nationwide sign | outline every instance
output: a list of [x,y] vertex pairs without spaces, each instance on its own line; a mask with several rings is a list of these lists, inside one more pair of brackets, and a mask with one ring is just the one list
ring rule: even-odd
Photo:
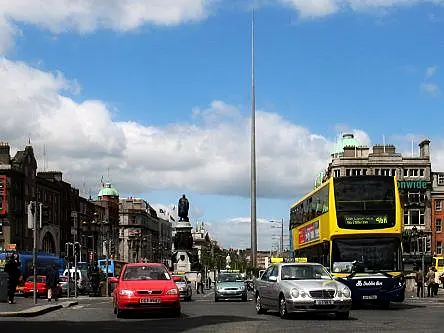
[[319,229],[319,221],[315,221],[306,226],[299,230],[298,238],[299,240],[299,245],[300,245],[313,241],[317,240],[320,238]]
[[431,182],[429,181],[420,180],[418,181],[414,181],[408,180],[410,181],[406,181],[402,180],[404,181],[398,181],[398,188],[402,190],[411,189],[426,189],[431,188]]

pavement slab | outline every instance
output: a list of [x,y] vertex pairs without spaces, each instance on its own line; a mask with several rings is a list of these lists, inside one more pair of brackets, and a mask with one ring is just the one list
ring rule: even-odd
[[67,301],[63,302],[56,302],[50,303],[43,305],[39,305],[23,308],[23,303],[22,306],[14,307],[17,303],[15,304],[9,304],[9,311],[0,312],[0,317],[33,317],[45,314],[49,312],[77,305],[79,301]]

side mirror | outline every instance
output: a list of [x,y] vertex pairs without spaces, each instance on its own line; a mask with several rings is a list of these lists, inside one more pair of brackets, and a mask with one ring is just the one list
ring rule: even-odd
[[271,282],[276,282],[277,280],[277,276],[271,276],[267,279]]
[[109,283],[114,284],[118,284],[119,281],[118,278],[114,277],[110,277],[109,279]]

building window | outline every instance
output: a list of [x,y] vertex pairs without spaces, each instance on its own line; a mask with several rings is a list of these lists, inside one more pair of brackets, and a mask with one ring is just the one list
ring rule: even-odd
[[441,232],[441,230],[442,220],[439,218],[435,220],[435,228],[436,232]]
[[334,177],[340,177],[340,169],[335,169],[334,172]]
[[413,177],[417,177],[418,175],[418,169],[409,169],[409,176]]
[[444,174],[439,174],[438,177],[438,185],[444,185]]
[[435,210],[437,211],[441,211],[441,207],[442,201],[437,199],[436,201],[435,199]]
[[403,172],[404,177],[407,177],[408,175],[408,169],[404,169]]
[[416,192],[409,192],[408,195],[408,202],[411,204],[417,204],[424,203],[425,201],[425,195],[424,193]]
[[351,170],[350,169],[346,169],[346,176],[350,176]]
[[391,172],[391,176],[396,176],[396,169],[392,169]]
[[424,210],[416,209],[412,209],[404,212],[404,224],[407,225],[424,225]]
[[424,173],[424,169],[420,169],[419,172],[420,177],[423,177],[425,172]]
[[442,242],[440,241],[437,242],[436,250],[436,254],[442,254]]
[[362,172],[364,176],[367,175],[367,169],[363,169]]

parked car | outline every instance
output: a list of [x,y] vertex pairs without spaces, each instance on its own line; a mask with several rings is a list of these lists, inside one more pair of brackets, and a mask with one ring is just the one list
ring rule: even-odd
[[244,278],[238,273],[220,273],[215,285],[215,303],[222,299],[240,299],[243,301],[247,301],[247,287]]
[[180,294],[180,298],[185,300],[186,301],[191,301],[192,297],[192,293],[191,282],[186,276],[187,275],[173,275],[173,279],[179,289]]
[[287,318],[289,313],[302,312],[315,312],[334,313],[338,319],[348,319],[350,310],[352,305],[351,292],[349,288],[344,284],[334,279],[323,265],[312,263],[280,263],[269,266],[259,279],[255,281],[256,310],[259,314],[271,310],[279,311],[281,318]]
[[[46,276],[41,275],[37,275],[37,283],[36,287],[37,295],[38,297],[43,296],[47,296],[48,290],[47,286],[46,285]],[[29,297],[33,295],[34,289],[34,276],[29,276],[25,282],[23,289],[23,294],[25,298]]]
[[119,277],[113,277],[109,279],[110,283],[116,284],[113,293],[113,304],[114,312],[117,317],[122,317],[126,312],[137,311],[170,310],[174,316],[179,317],[181,312],[180,295],[179,289],[165,266],[159,263],[129,263],[124,266]]
[[69,282],[70,295],[74,295],[75,293],[74,289],[75,285],[75,284],[73,280],[69,280],[68,276],[61,276],[59,277],[59,281],[60,291],[61,295],[68,295],[68,280]]

